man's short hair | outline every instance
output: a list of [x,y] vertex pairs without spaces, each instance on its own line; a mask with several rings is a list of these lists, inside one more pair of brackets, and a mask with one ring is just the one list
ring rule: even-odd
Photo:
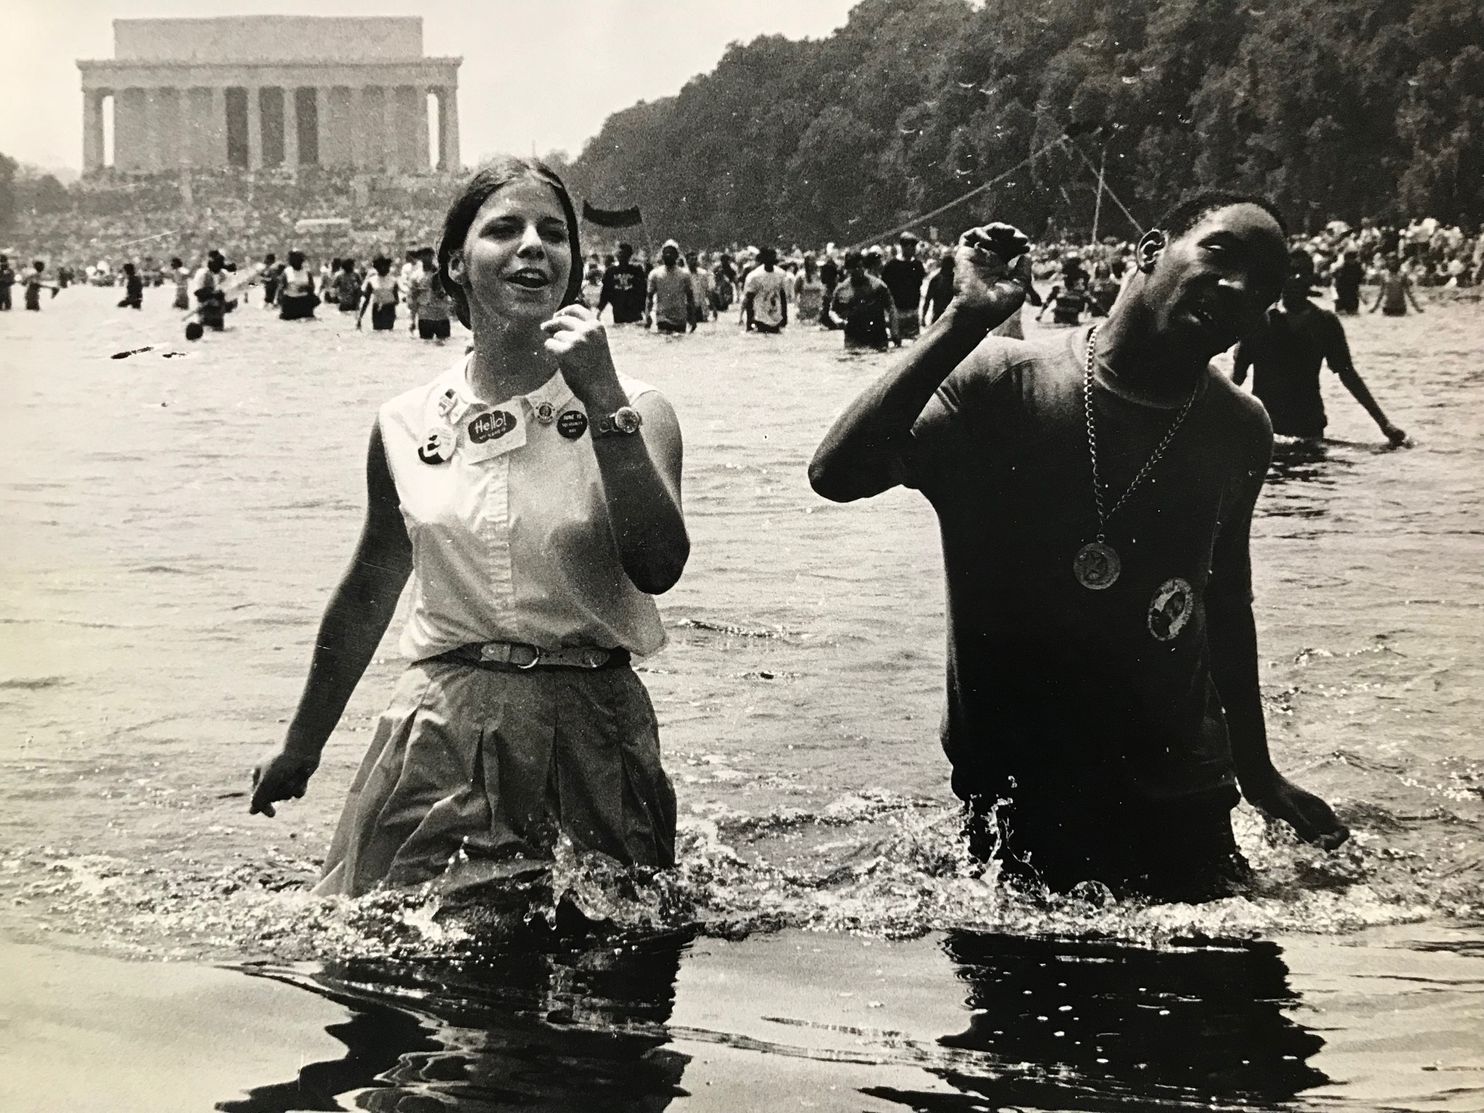
[[1201,192],[1182,202],[1165,214],[1154,226],[1163,231],[1170,240],[1178,239],[1193,228],[1212,212],[1237,205],[1248,204],[1261,208],[1276,221],[1285,239],[1289,236],[1287,224],[1281,213],[1271,201],[1261,196],[1220,190]]
[[846,270],[864,266],[864,257],[861,251],[853,249],[847,250],[844,254],[843,266]]
[[621,242],[617,244],[616,251],[632,253],[633,249],[632,245],[626,242]]

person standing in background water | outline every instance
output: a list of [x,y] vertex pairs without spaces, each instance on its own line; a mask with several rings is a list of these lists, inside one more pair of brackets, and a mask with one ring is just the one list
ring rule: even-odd
[[666,638],[653,598],[678,582],[690,550],[681,504],[681,435],[673,410],[660,393],[615,371],[603,324],[576,299],[581,278],[577,215],[561,178],[536,160],[504,158],[475,173],[450,207],[439,247],[439,278],[474,337],[471,351],[431,382],[399,395],[379,409],[367,453],[368,511],[356,554],[324,612],[302,698],[284,739],[254,770],[251,812],[273,815],[278,802],[303,795],[324,746],[394,614],[403,584],[412,579],[410,610],[400,645],[410,662],[354,779],[316,892],[355,896],[375,888],[415,885],[445,876],[454,885],[512,878],[549,864],[559,837],[635,868],[673,865],[676,799],[661,764],[654,711],[629,657],[656,653]]
[[143,280],[139,273],[136,264],[131,261],[123,264],[122,271],[125,277],[125,296],[118,304],[118,308],[131,308],[137,310],[142,310]]
[[190,308],[190,272],[185,266],[183,260],[178,257],[171,257],[169,275],[174,284],[175,290],[173,308],[178,310]]
[[1371,314],[1381,309],[1386,316],[1406,316],[1408,301],[1419,314],[1424,312],[1414,296],[1411,280],[1402,269],[1400,258],[1390,254],[1385,261],[1385,268],[1380,277],[1377,297],[1370,309]]
[[396,308],[399,298],[399,282],[390,273],[392,262],[388,256],[377,256],[373,261],[373,273],[367,277],[361,291],[362,296],[355,327],[360,328],[367,308],[371,309],[373,331],[391,331],[395,328]]
[[420,340],[433,342],[441,347],[451,336],[452,301],[444,291],[438,278],[436,257],[433,247],[423,247],[420,253],[420,265],[413,273],[408,294],[409,312],[414,319]]
[[638,323],[643,319],[646,294],[646,274],[643,268],[632,262],[633,247],[625,241],[617,245],[617,260],[604,272],[602,288],[596,312],[600,316],[605,307],[612,306],[612,320],[614,324]]
[[804,323],[817,323],[824,305],[826,294],[826,287],[819,275],[814,254],[808,253],[803,256],[802,270],[795,279],[795,292],[796,313],[798,320]]
[[1357,252],[1353,250],[1346,250],[1340,265],[1333,272],[1332,277],[1334,292],[1334,312],[1343,315],[1358,315],[1360,304],[1360,292],[1364,277],[1364,269],[1359,262]]
[[920,332],[919,305],[922,295],[926,272],[924,265],[917,256],[918,238],[910,232],[904,232],[899,237],[898,254],[882,265],[880,277],[890,291],[895,306],[899,335],[905,339],[915,339]]
[[29,311],[40,311],[40,291],[45,285],[44,279],[45,263],[39,259],[32,263],[32,270],[26,274],[23,280],[25,288],[24,295],[24,308]]
[[12,307],[12,290],[15,283],[15,274],[6,255],[0,254],[0,311],[9,311]]
[[1322,440],[1327,422],[1319,380],[1320,369],[1326,362],[1357,402],[1362,405],[1393,447],[1405,443],[1408,435],[1389,421],[1354,366],[1344,328],[1337,315],[1312,304],[1315,276],[1312,258],[1301,249],[1290,254],[1290,270],[1278,305],[1268,309],[1265,327],[1239,343],[1234,355],[1233,383],[1243,385],[1250,367],[1253,371],[1253,394],[1263,403],[1276,435],[1315,441]]
[[746,275],[743,286],[743,311],[746,331],[773,334],[780,333],[788,324],[788,284],[783,274],[777,267],[777,253],[775,247],[767,246],[761,249],[758,256],[758,265]]

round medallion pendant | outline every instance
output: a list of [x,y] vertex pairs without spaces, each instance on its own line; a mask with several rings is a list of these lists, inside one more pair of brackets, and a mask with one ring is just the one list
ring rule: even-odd
[[1090,590],[1103,590],[1113,585],[1118,578],[1121,570],[1120,558],[1114,549],[1104,543],[1095,541],[1084,545],[1076,554],[1073,564],[1073,573],[1079,584]]

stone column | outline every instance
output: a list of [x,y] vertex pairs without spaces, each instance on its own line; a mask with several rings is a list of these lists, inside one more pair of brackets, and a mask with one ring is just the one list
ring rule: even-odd
[[358,170],[368,169],[372,164],[372,147],[370,129],[371,108],[374,98],[372,93],[380,90],[369,86],[363,86],[353,90],[350,118],[347,122],[350,128],[351,136],[352,165]]
[[247,108],[246,112],[248,151],[248,170],[260,170],[263,164],[261,107],[260,99],[261,93],[260,86],[245,86]]
[[211,99],[210,114],[205,126],[207,135],[209,158],[205,165],[212,167],[225,167],[229,165],[228,155],[226,109],[226,86],[211,87]]
[[440,93],[440,169],[457,174],[462,168],[459,150],[459,132],[457,94],[457,86],[443,87]]
[[141,131],[142,143],[140,162],[142,168],[149,171],[159,171],[162,167],[161,149],[162,144],[160,118],[160,90],[156,88],[145,88],[143,92],[141,109],[142,121]]
[[399,171],[403,169],[401,157],[402,144],[401,140],[402,130],[399,110],[399,88],[395,86],[386,86],[383,91],[384,97],[380,127],[382,133],[383,165],[387,171]]
[[150,90],[152,105],[152,129],[158,170],[176,170],[183,160],[182,151],[184,135],[181,120],[180,95],[177,89],[164,87]]
[[283,88],[283,165],[289,169],[296,169],[299,165],[298,86],[286,84]]
[[337,148],[334,141],[333,125],[331,105],[331,89],[318,85],[315,89],[316,111],[318,131],[318,162],[321,167],[333,165]]
[[83,171],[87,173],[99,170],[104,166],[105,158],[104,144],[103,99],[107,95],[105,90],[84,90],[83,140]]
[[115,169],[122,171],[138,171],[146,168],[145,149],[144,88],[131,87],[120,90],[115,98],[114,123],[115,155]]
[[418,173],[427,173],[430,165],[427,88],[419,87],[414,90],[415,101],[413,117],[413,149],[415,157],[415,164],[412,168]]

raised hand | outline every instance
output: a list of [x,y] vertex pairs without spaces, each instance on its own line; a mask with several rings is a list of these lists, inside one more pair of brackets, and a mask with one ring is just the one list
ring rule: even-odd
[[586,405],[604,398],[618,385],[604,326],[593,312],[578,303],[563,307],[540,326],[548,337],[544,344],[546,351],[554,357],[564,378],[576,397]]
[[963,233],[955,249],[955,300],[959,312],[969,312],[992,319],[991,327],[1008,317],[1025,300],[1025,287],[1017,274],[1017,262],[1029,249],[1029,240],[1023,233],[1009,224],[993,223],[972,228]]

